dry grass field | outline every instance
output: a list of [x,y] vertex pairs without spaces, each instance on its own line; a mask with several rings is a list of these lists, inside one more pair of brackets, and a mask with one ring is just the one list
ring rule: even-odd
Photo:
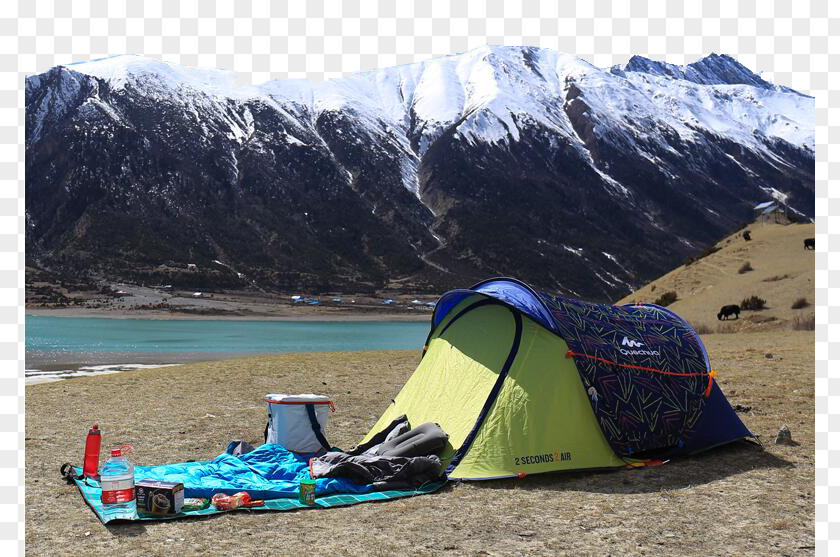
[[[354,555],[450,554],[455,555],[808,555],[814,552],[813,524],[814,480],[813,332],[777,330],[750,334],[709,335],[705,338],[723,389],[732,403],[751,408],[740,416],[765,441],[765,451],[745,442],[650,469],[549,474],[521,479],[451,485],[432,495],[344,508],[277,513],[237,512],[190,520],[101,525],[74,487],[59,480],[58,465],[69,460],[79,464],[87,428],[97,420],[104,431],[103,448],[126,442],[135,446],[135,463],[147,465],[214,458],[235,437],[261,443],[265,417],[262,395],[271,392],[318,392],[330,394],[339,404],[327,430],[332,443],[349,448],[364,435],[416,366],[418,352],[296,354],[194,364],[28,386],[26,390],[26,542],[29,555],[285,555],[289,554]],[[788,424],[799,447],[776,446],[772,439],[782,424]]]
[[[678,299],[668,307],[700,329],[707,328],[715,332],[756,331],[789,328],[795,319],[806,319],[814,315],[814,263],[815,251],[803,249],[803,239],[814,237],[814,224],[781,225],[775,224],[756,224],[748,227],[752,240],[746,242],[739,231],[715,245],[719,250],[688,265],[681,266],[624,298],[620,303],[655,302],[657,298],[670,291],[676,292]],[[715,316],[723,305],[740,304],[743,299],[754,295],[766,300],[768,308],[758,311],[742,311],[738,320],[719,322]],[[799,298],[804,298],[805,305],[796,309],[792,307]],[[750,270],[743,270],[748,262]]]

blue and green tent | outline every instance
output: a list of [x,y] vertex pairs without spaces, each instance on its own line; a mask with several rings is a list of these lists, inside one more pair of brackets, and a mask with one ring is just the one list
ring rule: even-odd
[[404,413],[412,424],[436,422],[449,434],[449,444],[442,456],[450,479],[476,480],[520,476],[550,471],[618,467],[692,454],[716,446],[752,436],[716,384],[705,347],[690,325],[668,309],[651,304],[616,306],[597,304],[540,293],[516,279],[498,278],[444,294],[434,308],[430,332],[420,364],[364,440],[368,440]]

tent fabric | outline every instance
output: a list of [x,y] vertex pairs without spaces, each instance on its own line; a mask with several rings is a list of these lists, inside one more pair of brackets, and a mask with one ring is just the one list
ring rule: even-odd
[[710,396],[706,402],[706,407],[694,429],[693,433],[686,441],[684,446],[679,448],[678,454],[691,454],[720,445],[753,436],[752,434],[741,421],[726,399],[723,393],[717,384],[713,384]]
[[432,322],[433,328],[439,325],[442,320],[447,316],[454,307],[458,306],[465,298],[476,295],[473,290],[460,289],[450,291],[443,295],[437,302],[433,311]]
[[[150,479],[184,484],[185,497],[209,497],[218,492],[231,494],[246,490],[253,499],[265,499],[265,505],[250,510],[275,510],[280,511],[312,507],[298,502],[299,484],[302,479],[309,479],[309,458],[315,454],[294,454],[279,445],[267,444],[239,457],[224,453],[211,461],[195,462],[148,467],[135,466],[135,480]],[[440,488],[444,482],[430,482],[416,489],[373,492],[371,485],[360,485],[341,478],[316,479],[315,508],[326,508],[430,493]],[[139,516],[133,507],[127,510],[117,510],[104,507],[101,501],[101,488],[96,480],[85,478],[75,481],[83,497],[104,524],[114,520],[158,520],[221,513],[213,507],[198,511],[188,511],[172,517],[159,517]]]
[[[605,435],[616,453],[627,456],[642,452],[676,446],[692,435],[705,406],[705,393],[710,380],[708,359],[699,338],[687,323],[672,313],[653,305],[609,306],[543,294],[542,298],[550,307],[561,334],[573,352],[580,355],[575,360],[585,388],[590,395],[593,410]],[[669,375],[651,370],[683,374]]]
[[362,442],[365,443],[404,413],[411,424],[436,423],[449,435],[449,442],[440,455],[443,463],[447,466],[471,432],[508,356],[514,340],[513,318],[509,309],[499,304],[482,306],[478,309],[465,313],[450,327],[446,327],[448,321],[468,306],[483,298],[474,294],[463,300],[451,310],[449,318],[441,324],[440,329],[447,328],[442,337],[435,336],[416,370]]
[[573,362],[562,357],[565,343],[530,319],[524,319],[522,340],[516,360],[490,412],[481,425],[471,448],[450,475],[462,479],[479,479],[538,473],[548,471],[623,466],[624,462],[614,454],[602,433],[594,416],[589,410],[589,401]]
[[[428,348],[417,369],[362,442],[367,442],[401,415],[406,415],[411,423],[437,422],[449,436],[450,445],[440,455],[451,479],[481,479],[516,476],[544,471],[616,467],[625,464],[611,449],[598,428],[574,364],[563,357],[566,347],[562,340],[539,324],[502,303],[487,303],[486,295],[474,293],[461,299],[438,324],[428,344]],[[557,423],[558,427],[546,428],[545,423]],[[581,420],[581,409],[589,413]],[[554,404],[558,397],[563,400],[563,404]]]
[[550,311],[540,299],[535,297],[535,293],[529,286],[514,279],[493,279],[475,285],[472,290],[505,302],[547,329],[557,331]]
[[529,286],[514,279],[492,279],[478,284],[469,289],[461,289],[450,291],[443,295],[436,306],[433,317],[433,327],[438,325],[454,306],[458,305],[460,301],[474,293],[480,293],[501,301],[521,312],[550,330],[555,330],[552,316],[550,310],[542,302],[537,295]]
[[417,369],[368,435],[368,440],[403,413],[413,423],[438,422],[450,436],[450,445],[441,456],[451,479],[486,479],[560,470],[623,466],[640,458],[684,455],[752,435],[736,415],[715,383],[704,346],[689,324],[668,309],[653,305],[609,306],[538,293],[516,279],[498,278],[444,294],[436,305],[424,354]]

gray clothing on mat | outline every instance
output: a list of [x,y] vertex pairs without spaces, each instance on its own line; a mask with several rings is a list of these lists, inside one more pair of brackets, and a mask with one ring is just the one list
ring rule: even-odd
[[448,444],[448,436],[437,423],[425,423],[412,429],[406,416],[402,415],[396,419],[384,429],[373,436],[371,440],[350,450],[346,454],[355,455],[392,456],[409,457],[435,455],[439,455]]
[[375,491],[416,488],[427,482],[439,479],[444,474],[440,459],[436,455],[416,457],[396,457],[361,455],[354,456],[339,452],[329,452],[320,457],[314,458],[310,461],[310,470],[312,479],[330,477],[345,478],[359,484],[371,485]]
[[366,443],[358,446],[348,452],[329,452],[310,461],[311,478],[336,477],[345,478],[360,484],[369,484],[377,491],[415,488],[429,481],[440,479],[444,475],[439,455],[448,443],[448,436],[437,424],[425,423],[412,430],[406,416],[400,416]]

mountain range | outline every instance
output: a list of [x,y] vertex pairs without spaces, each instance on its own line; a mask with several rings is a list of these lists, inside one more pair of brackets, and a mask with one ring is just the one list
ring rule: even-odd
[[766,81],[729,56],[713,54],[683,67],[634,56],[625,64],[602,70],[576,57],[542,48],[486,46],[466,53],[314,83],[300,80],[278,80],[251,86],[236,85],[232,72],[188,68],[132,55],[56,67],[26,80],[26,256],[29,267],[111,280],[196,287],[335,290],[353,292],[390,288],[421,291],[463,286],[492,275],[515,276],[544,289],[597,300],[618,299],[749,221],[756,204],[776,197],[805,219],[814,215],[814,98]]

